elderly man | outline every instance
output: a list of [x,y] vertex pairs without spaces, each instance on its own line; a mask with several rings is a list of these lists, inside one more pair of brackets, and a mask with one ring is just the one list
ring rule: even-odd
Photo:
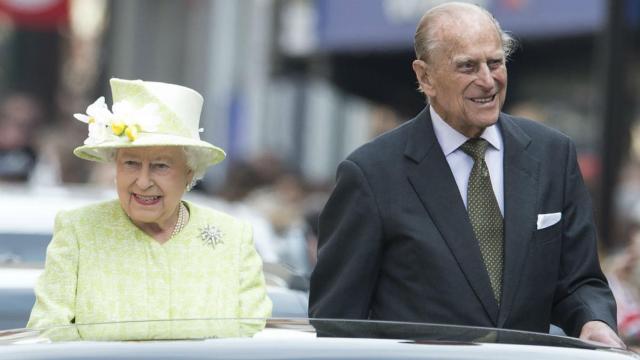
[[616,346],[624,346],[615,333],[615,302],[598,262],[591,203],[577,164],[575,147],[568,137],[531,120],[516,118],[500,112],[506,96],[507,79],[506,60],[514,43],[487,11],[474,5],[450,3],[433,8],[422,17],[415,35],[416,58],[412,67],[429,104],[416,118],[354,151],[338,168],[337,184],[319,220],[319,261],[311,277],[310,317],[416,321],[494,327],[547,332],[551,323],[561,326],[567,334]]

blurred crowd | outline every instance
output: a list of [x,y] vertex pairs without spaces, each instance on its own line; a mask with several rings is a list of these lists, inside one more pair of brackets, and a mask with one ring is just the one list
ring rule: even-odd
[[15,92],[4,98],[0,104],[0,179],[7,181],[27,181],[31,176],[35,168],[38,157],[35,133],[43,119],[43,110],[39,102],[33,97],[27,94]]
[[285,264],[299,273],[308,276],[315,265],[317,241],[317,218],[331,188],[326,184],[311,184],[295,169],[289,168],[277,155],[265,154],[249,160],[232,161],[227,171],[226,180],[217,195],[224,201],[232,206],[231,211],[242,217],[248,218],[248,214],[253,213],[254,238],[259,252],[266,262]]
[[636,347],[640,345],[640,163],[632,151],[631,158],[623,174],[617,190],[616,204],[617,232],[619,238],[618,245],[615,249],[611,249],[602,259],[603,269],[606,275],[617,302],[618,312],[618,331],[628,344]]

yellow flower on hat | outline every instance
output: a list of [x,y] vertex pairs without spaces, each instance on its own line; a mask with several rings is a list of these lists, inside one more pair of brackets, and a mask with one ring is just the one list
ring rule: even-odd
[[113,132],[114,135],[119,136],[123,134],[127,126],[124,122],[116,120],[111,122],[111,128]]
[[97,145],[108,141],[121,140],[132,142],[136,140],[141,132],[155,132],[160,119],[157,113],[157,104],[148,104],[140,108],[136,108],[126,101],[122,101],[118,102],[113,105],[113,114],[107,107],[104,97],[100,97],[92,104],[87,109],[86,114],[74,114],[75,118],[88,124],[89,133],[84,145]]
[[140,132],[155,132],[160,121],[160,119],[157,113],[157,104],[148,104],[140,108],[135,108],[133,105],[126,101],[121,101],[113,104],[113,114],[115,118],[119,119],[118,128],[117,126],[118,133],[116,134],[116,128],[113,128],[114,133],[119,136],[123,134],[131,141],[135,141],[138,137]]
[[131,141],[135,141],[138,136],[139,130],[139,126],[137,125],[126,126],[125,134],[128,138]]

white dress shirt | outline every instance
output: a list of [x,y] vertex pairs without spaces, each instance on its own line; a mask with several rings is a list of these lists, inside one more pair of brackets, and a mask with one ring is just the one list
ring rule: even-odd
[[[430,113],[436,137],[444,154],[453,174],[465,206],[467,208],[467,190],[469,177],[474,163],[473,159],[463,151],[459,147],[466,142],[469,138],[455,130],[438,115],[432,107],[430,107]],[[486,140],[489,144],[485,153],[485,159],[489,172],[493,190],[497,200],[501,212],[504,217],[503,161],[504,149],[502,136],[496,123],[484,130],[480,137]]]

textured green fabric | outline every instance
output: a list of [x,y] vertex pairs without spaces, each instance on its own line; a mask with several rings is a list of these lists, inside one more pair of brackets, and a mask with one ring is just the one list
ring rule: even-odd
[[[162,245],[133,225],[117,201],[115,200],[57,214],[53,238],[48,248],[45,269],[36,286],[36,301],[27,327],[40,329],[58,325],[96,323],[115,321],[169,319],[215,318],[265,318],[270,316],[272,304],[267,296],[261,260],[254,247],[251,226],[223,213],[185,202],[190,211],[190,220],[182,231]],[[210,322],[200,328],[168,326],[164,323],[94,329],[86,328],[85,338],[116,339],[179,338],[192,336],[235,336],[250,335],[261,328],[254,323],[244,330],[240,324],[229,323],[220,328]],[[206,227],[218,229],[222,235],[216,246],[203,242],[202,229]]]
[[467,193],[467,207],[470,219],[474,232],[479,243],[483,259],[489,275],[491,284],[496,299],[500,304],[503,266],[503,218],[492,187],[490,176],[484,157],[488,143],[485,139],[478,139],[471,139],[461,146],[462,150],[474,159],[474,164],[469,177]]

